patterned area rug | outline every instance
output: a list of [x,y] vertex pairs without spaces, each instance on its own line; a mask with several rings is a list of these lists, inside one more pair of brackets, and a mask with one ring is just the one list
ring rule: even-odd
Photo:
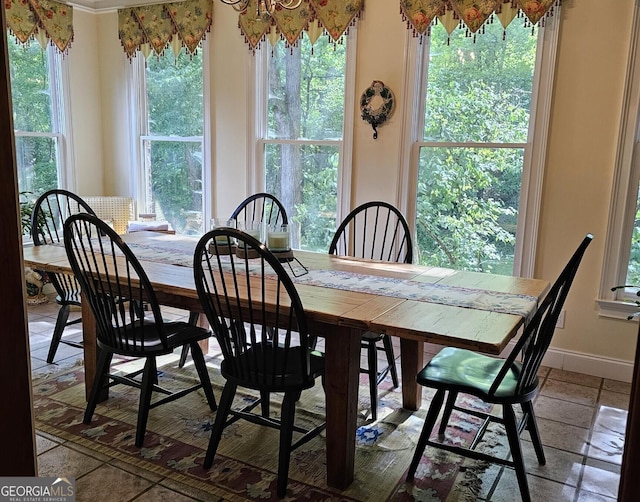
[[[34,406],[37,430],[52,434],[104,454],[158,473],[210,493],[214,497],[230,501],[258,500],[263,501],[278,500],[275,491],[277,467],[277,431],[240,421],[226,428],[212,467],[208,472],[202,465],[215,413],[209,411],[201,391],[151,410],[144,445],[140,450],[133,445],[139,393],[136,389],[119,385],[111,388],[109,400],[98,405],[91,424],[82,424],[85,403],[83,366],[78,366],[58,372],[41,372],[33,376]],[[380,389],[380,404],[377,421],[367,420],[369,400],[366,376],[361,382],[359,424],[356,434],[355,480],[347,490],[341,492],[326,486],[325,437],[321,435],[294,451],[290,468],[287,500],[314,501],[456,501],[475,500],[482,485],[482,475],[487,465],[429,448],[423,457],[413,483],[405,483],[404,478],[431,398],[425,389],[423,409],[413,413],[402,409],[400,389],[392,389],[390,382],[384,381]],[[296,419],[300,425],[321,423],[324,418],[324,393],[319,382],[314,389],[304,392],[297,408]],[[159,381],[164,387],[186,386],[196,379],[192,363],[179,370],[177,353],[159,361]],[[446,441],[468,443],[479,424],[471,417],[454,414],[455,427],[448,429]],[[219,399],[224,381],[217,370],[220,362],[219,355],[209,354],[208,360],[216,398]],[[491,433],[486,448],[498,448],[507,441],[497,433]],[[138,362],[120,359],[112,367],[126,372],[137,366]],[[236,404],[239,408],[256,399],[255,394],[238,395]],[[278,395],[273,395],[271,408],[275,416],[279,411]],[[471,398],[463,396],[470,404]]]

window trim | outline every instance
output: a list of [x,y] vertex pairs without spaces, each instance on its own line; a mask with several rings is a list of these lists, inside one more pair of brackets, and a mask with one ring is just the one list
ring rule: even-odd
[[[130,194],[134,198],[136,207],[135,214],[136,218],[141,201],[146,201],[146,195],[144,191],[145,180],[144,145],[146,141],[168,141],[201,142],[203,155],[202,164],[202,179],[203,187],[210,187],[213,174],[210,160],[212,153],[210,108],[211,94],[211,88],[208,52],[208,39],[203,39],[200,51],[202,59],[203,85],[203,137],[179,137],[153,136],[149,135],[147,120],[148,112],[146,93],[146,58],[140,53],[130,60],[126,57],[123,62],[127,79],[127,96],[129,115],[129,160],[133,168],[129,172],[129,180]],[[203,209],[203,221],[208,222],[211,217],[212,197],[211,191],[205,188],[202,193]],[[167,52],[163,57],[171,57],[172,53]]]
[[[514,262],[514,274],[523,277],[534,277],[535,260],[546,152],[548,140],[548,128],[551,112],[552,92],[559,31],[560,6],[556,14],[547,20],[544,27],[539,27],[535,70],[533,80],[529,139],[526,144],[518,216]],[[404,99],[402,134],[402,147],[399,162],[398,199],[410,226],[415,233],[417,194],[415,188],[418,172],[418,159],[420,147],[430,143],[422,141],[421,132],[424,128],[423,110],[428,68],[424,63],[423,52],[429,49],[430,37],[425,38],[422,43],[408,31],[405,54]],[[489,144],[474,143],[473,146],[482,147]]]
[[356,58],[357,50],[357,27],[351,26],[347,35],[346,54],[343,135],[342,140],[279,140],[267,139],[267,102],[268,87],[267,82],[267,59],[271,54],[264,42],[258,54],[254,56],[249,73],[251,82],[257,82],[253,89],[249,85],[248,94],[249,107],[248,132],[248,144],[256,147],[250,148],[246,174],[248,194],[264,191],[264,153],[266,144],[297,144],[340,145],[340,163],[338,169],[337,204],[337,222],[341,221],[351,210],[352,161],[354,118]]
[[621,120],[616,153],[615,166],[604,251],[603,264],[597,302],[600,316],[624,319],[638,310],[636,304],[631,302],[631,298],[625,301],[625,291],[612,292],[611,287],[625,283],[630,252],[630,245],[638,194],[638,182],[640,177],[640,8],[637,2],[633,6],[632,23],[624,91],[621,112]]

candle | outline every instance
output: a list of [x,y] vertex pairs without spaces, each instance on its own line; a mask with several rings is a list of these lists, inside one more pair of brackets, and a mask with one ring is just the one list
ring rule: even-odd
[[289,240],[289,232],[285,230],[286,231],[279,231],[269,232],[268,237],[268,248],[273,251],[286,251],[290,249]]

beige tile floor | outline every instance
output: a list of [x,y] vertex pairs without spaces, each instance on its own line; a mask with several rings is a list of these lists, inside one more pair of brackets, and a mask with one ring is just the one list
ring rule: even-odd
[[[539,466],[527,433],[522,435],[530,488],[533,500],[587,502],[616,501],[629,398],[630,384],[556,369],[542,368],[542,384],[535,406],[547,461],[546,466]],[[38,470],[40,476],[56,476],[62,473],[76,478],[78,502],[99,500],[103,502],[150,501],[211,501],[211,496],[148,471],[138,470],[126,464],[37,431]],[[32,371],[43,370],[58,307],[53,302],[29,307],[29,322]],[[494,466],[485,471],[479,500],[502,502],[519,500],[517,483],[513,469]],[[80,350],[61,344],[54,363],[59,366],[72,365],[83,355]],[[66,335],[81,337],[81,324],[67,327]],[[179,318],[183,312],[168,309],[166,317]],[[432,353],[439,349],[433,346],[426,349]]]

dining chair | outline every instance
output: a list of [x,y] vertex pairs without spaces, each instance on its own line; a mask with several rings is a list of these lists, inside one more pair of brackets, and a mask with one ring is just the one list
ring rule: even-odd
[[[121,237],[106,223],[93,214],[76,214],[67,219],[64,226],[64,245],[71,267],[79,282],[96,321],[96,338],[98,353],[96,372],[82,423],[90,424],[102,390],[117,384],[129,385],[140,389],[135,445],[140,448],[143,444],[150,410],[202,388],[210,409],[216,411],[216,402],[202,350],[197,342],[208,339],[210,331],[184,322],[165,322],[162,317],[158,300],[147,275],[139,261]],[[159,380],[156,358],[170,353],[186,344],[190,345],[195,366],[199,379],[198,383],[178,390],[161,387]],[[127,357],[144,359],[144,368],[125,375],[109,373],[111,362],[114,354]],[[151,402],[155,392],[164,396]]]
[[[391,204],[381,201],[371,201],[354,208],[342,221],[335,233],[329,247],[329,254],[348,256],[380,261],[406,263],[412,263],[413,257],[412,237],[406,220],[400,211]],[[367,331],[361,336],[361,344],[367,355],[367,368],[360,368],[361,373],[368,373],[371,404],[371,418],[377,420],[378,396],[377,388],[390,372],[394,389],[399,386],[392,339],[386,334]],[[380,351],[385,352],[387,365],[379,370],[377,354]]]
[[[277,224],[288,224],[288,217],[285,209],[282,203],[274,196],[268,193],[261,192],[252,195],[243,200],[232,213],[230,219],[246,223],[252,221],[263,222],[268,225]],[[185,346],[181,354],[179,362],[179,368],[185,365],[188,354],[188,346]],[[199,317],[199,313],[193,311],[190,315],[190,323],[197,324]]]
[[[314,387],[316,378],[324,376],[324,358],[321,353],[311,350],[305,312],[293,282],[277,258],[255,238],[236,229],[222,227],[211,231],[204,235],[197,245],[194,257],[194,277],[199,300],[221,348],[223,359],[220,370],[226,381],[223,390],[203,465],[205,469],[211,468],[225,427],[240,419],[279,430],[279,443],[277,489],[278,498],[286,495],[291,451],[318,435],[324,428],[325,422],[307,430],[295,425],[296,403],[304,390]],[[232,403],[238,387],[255,390],[261,396],[243,409],[232,409]],[[233,242],[254,251],[258,258],[248,259],[249,253],[240,258],[236,255],[218,255],[215,250],[219,247],[230,246]],[[283,393],[280,418],[270,416],[268,402],[272,393]],[[258,405],[262,405],[260,414],[253,411]],[[294,432],[302,435],[293,443]]]
[[285,209],[282,203],[272,194],[261,192],[252,195],[243,200],[232,213],[231,218],[237,221],[257,221],[264,222],[268,225],[277,224],[288,224],[288,217]]
[[[76,194],[63,189],[54,189],[41,194],[35,202],[31,217],[31,235],[34,246],[63,243],[63,225],[66,218],[71,215],[80,212],[95,214],[89,204]],[[69,321],[71,306],[81,307],[80,286],[73,275],[62,273],[48,272],[47,275],[56,292],[56,302],[60,306],[57,317],[47,357],[47,363],[53,363],[60,342],[77,348],[83,348],[82,341],[76,341],[69,338],[65,339],[61,336],[67,326],[81,322],[80,318]]]
[[[417,384],[436,390],[430,406],[406,478],[409,482],[413,480],[421,458],[427,445],[474,459],[514,467],[522,499],[527,502],[531,500],[520,441],[520,433],[526,428],[529,432],[539,464],[544,465],[546,461],[532,402],[539,390],[538,370],[552,339],[558,318],[584,253],[594,236],[588,233],[570,259],[530,320],[526,323],[522,334],[506,358],[498,358],[459,348],[447,347],[436,354],[417,376]],[[485,419],[472,442],[467,447],[448,440],[446,430],[453,410]],[[476,450],[491,422],[500,423],[506,432],[512,460]],[[472,395],[489,404],[501,406],[503,416],[482,412],[479,408],[469,409],[455,403],[459,394]],[[447,393],[447,398],[439,428],[437,441],[431,440],[431,434]],[[514,408],[517,404],[521,407],[522,417],[517,420]]]

